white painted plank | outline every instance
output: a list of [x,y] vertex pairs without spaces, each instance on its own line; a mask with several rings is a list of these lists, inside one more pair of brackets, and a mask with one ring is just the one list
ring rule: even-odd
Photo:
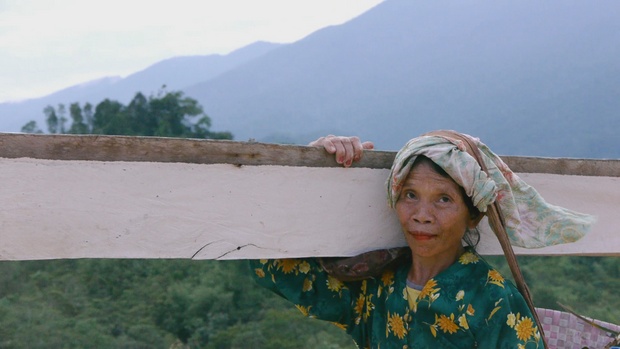
[[[0,164],[0,221],[2,225],[0,260],[54,259],[59,258],[164,258],[231,259],[314,256],[351,255],[373,249],[404,245],[394,213],[387,208],[384,185],[388,169],[269,166],[239,166],[224,164],[204,164],[114,161],[48,160],[22,158],[10,159],[2,158]],[[596,215],[599,220],[593,232],[579,243],[526,252],[542,254],[620,255],[620,235],[616,231],[620,219],[615,212],[620,205],[620,179],[616,177],[594,177],[545,174],[522,174],[523,178],[539,190],[549,202]],[[486,236],[480,247],[481,253],[492,254],[502,253],[494,238]]]

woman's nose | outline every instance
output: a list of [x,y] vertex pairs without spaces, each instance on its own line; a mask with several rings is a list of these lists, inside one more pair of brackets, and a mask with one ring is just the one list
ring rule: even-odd
[[419,223],[429,223],[433,221],[433,211],[432,207],[428,204],[424,203],[419,203],[415,205],[415,206],[412,212],[411,218],[415,221]]

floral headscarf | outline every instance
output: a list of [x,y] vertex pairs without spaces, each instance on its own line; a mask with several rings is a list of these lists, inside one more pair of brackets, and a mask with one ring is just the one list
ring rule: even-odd
[[576,212],[560,207],[548,204],[534,188],[530,186],[513,173],[507,165],[483,143],[478,139],[465,134],[479,149],[488,171],[488,175],[481,168],[476,159],[467,153],[464,142],[447,136],[425,135],[411,140],[397,153],[387,182],[388,200],[391,207],[395,207],[404,181],[408,175],[417,156],[424,155],[442,168],[458,184],[464,188],[467,195],[472,198],[473,204],[482,212],[486,212],[488,205],[497,201],[503,214],[507,234],[512,245],[527,248],[537,248],[576,241],[585,235],[590,229],[595,220],[593,216]]

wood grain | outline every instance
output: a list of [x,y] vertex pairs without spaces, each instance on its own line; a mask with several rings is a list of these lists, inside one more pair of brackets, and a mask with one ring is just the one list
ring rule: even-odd
[[[264,143],[169,138],[90,135],[47,135],[25,134],[0,134],[0,157],[9,158],[27,158],[61,160],[121,161],[150,162],[175,162],[201,164],[268,165],[317,167],[340,167],[333,158],[320,149],[306,146],[271,144]],[[572,175],[620,177],[620,160],[553,158],[502,156],[503,160],[509,165],[514,172],[527,173],[542,173]],[[362,160],[353,167],[359,167],[381,169],[390,168],[396,152],[374,150],[366,152]]]

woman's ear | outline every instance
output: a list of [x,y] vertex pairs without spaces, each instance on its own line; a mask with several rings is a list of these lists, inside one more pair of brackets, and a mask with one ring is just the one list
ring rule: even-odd
[[481,220],[485,215],[483,212],[479,212],[477,213],[479,214],[470,216],[470,221],[468,225],[469,230],[470,229],[473,229],[477,227]]

